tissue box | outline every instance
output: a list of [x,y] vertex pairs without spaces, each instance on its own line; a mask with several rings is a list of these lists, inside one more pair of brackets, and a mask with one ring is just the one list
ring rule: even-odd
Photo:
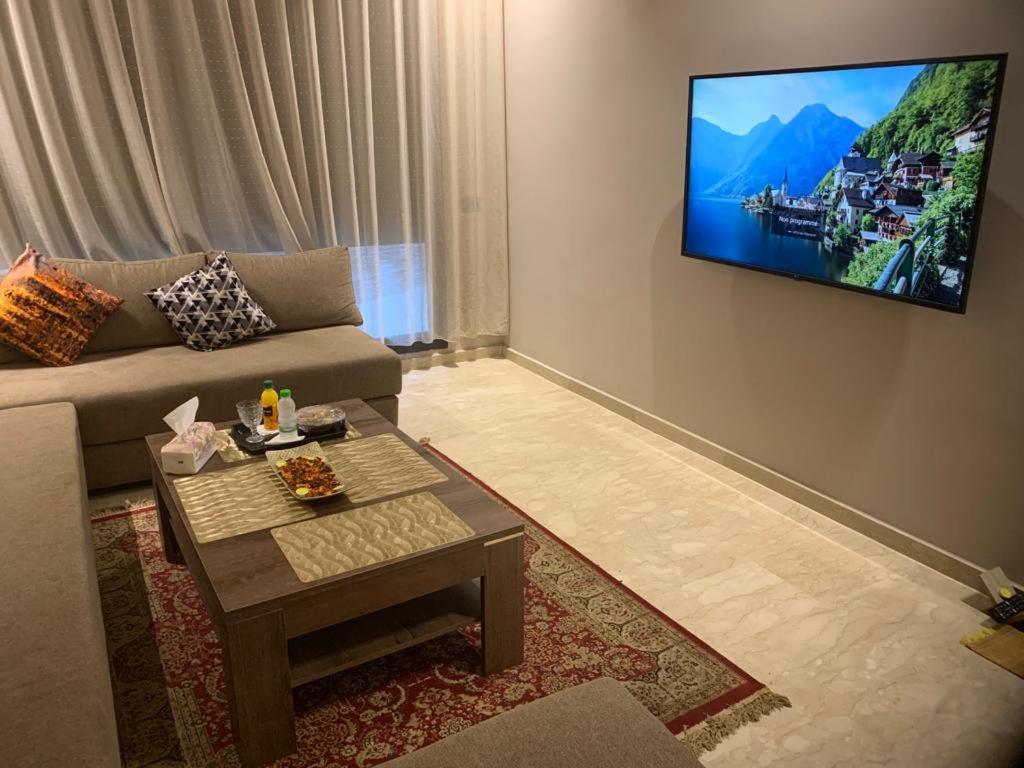
[[164,471],[170,474],[196,474],[216,451],[216,428],[212,422],[193,422],[183,432],[161,448],[161,460]]

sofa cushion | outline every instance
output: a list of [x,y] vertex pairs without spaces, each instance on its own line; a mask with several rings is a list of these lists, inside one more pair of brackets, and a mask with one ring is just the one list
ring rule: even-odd
[[204,265],[205,253],[199,252],[164,259],[122,262],[92,261],[73,259],[54,259],[50,262],[57,265],[97,286],[122,298],[125,302],[96,333],[85,349],[86,354],[115,350],[174,344],[181,343],[178,337],[144,294],[148,290],[167,283]]
[[221,252],[211,262],[165,285],[149,290],[146,294],[158,311],[163,314],[186,346],[197,351],[213,351],[274,329],[275,323],[252,297],[225,254]]
[[73,364],[97,330],[122,303],[120,298],[59,267],[52,265],[29,244],[0,283],[0,341],[11,346],[49,366],[64,366]]
[[161,417],[192,396],[200,396],[199,418],[212,421],[236,419],[235,402],[259,395],[263,379],[272,378],[279,387],[290,387],[299,406],[348,398],[366,399],[397,394],[401,388],[401,362],[396,354],[352,326],[331,327],[263,336],[211,353],[198,353],[180,345],[84,355],[75,366],[51,370],[32,364],[16,363],[0,366],[0,408],[45,402],[69,401],[76,405],[84,445],[118,442],[168,430]]
[[17,438],[0,463],[0,486],[3,490],[0,519],[0,582],[3,586],[3,621],[0,627],[0,699],[3,703],[0,731],[0,763],[11,768],[63,768],[68,765],[116,768],[120,761],[103,622],[74,407],[66,402],[0,412],[0,433]]
[[[355,299],[351,269],[351,258],[347,247],[334,246],[326,248],[283,255],[227,254],[241,278],[253,296],[276,322],[280,331],[290,331],[334,325],[362,325],[363,319]],[[207,261],[212,261],[216,254],[208,252]]]
[[617,681],[603,678],[556,693],[501,714],[410,754],[385,763],[384,768],[567,768],[701,768],[689,747],[681,743]]

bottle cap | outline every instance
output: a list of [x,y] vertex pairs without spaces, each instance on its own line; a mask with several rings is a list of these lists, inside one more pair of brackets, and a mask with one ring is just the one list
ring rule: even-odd
[[290,389],[285,388],[280,391],[280,394],[282,398],[292,397],[291,396],[292,393]]
[[273,387],[273,382],[271,379],[268,379],[264,380],[263,385],[264,389],[272,389]]

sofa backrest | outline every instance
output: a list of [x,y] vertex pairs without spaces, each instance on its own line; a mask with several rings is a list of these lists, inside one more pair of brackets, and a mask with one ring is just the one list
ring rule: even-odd
[[99,287],[122,298],[124,302],[97,331],[84,350],[85,354],[116,350],[178,344],[180,339],[164,316],[155,310],[151,301],[144,295],[145,291],[161,286],[205,265],[205,258],[202,251],[163,259],[116,262],[67,259],[49,259],[50,263],[57,265]]
[[[156,311],[144,292],[169,282],[206,264],[203,251],[163,259],[120,262],[52,258],[48,261],[123,299],[123,303],[98,330],[85,348],[84,354],[126,349],[175,344],[180,343],[180,339],[163,316]],[[31,358],[10,347],[0,344],[0,364],[33,362]]]
[[[278,332],[291,331],[338,325],[361,325],[364,321],[355,300],[349,249],[343,245],[283,255],[268,255],[227,253],[243,284],[276,324]],[[207,252],[208,264],[221,252]]]
[[[227,254],[249,292],[275,322],[279,332],[338,325],[362,325],[363,319],[355,300],[349,250],[343,245],[285,255]],[[193,253],[157,260],[113,262],[70,259],[48,259],[54,264],[123,299],[123,303],[98,330],[85,348],[85,354],[118,350],[178,344],[182,343],[165,317],[154,308],[145,291],[164,285],[212,261],[220,252]],[[0,364],[32,361],[29,357],[5,345],[0,345]]]

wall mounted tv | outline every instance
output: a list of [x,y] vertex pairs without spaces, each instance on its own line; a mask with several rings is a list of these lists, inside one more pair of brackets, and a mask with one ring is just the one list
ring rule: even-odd
[[690,77],[683,254],[959,312],[964,312],[1007,55],[995,54],[965,57]]

